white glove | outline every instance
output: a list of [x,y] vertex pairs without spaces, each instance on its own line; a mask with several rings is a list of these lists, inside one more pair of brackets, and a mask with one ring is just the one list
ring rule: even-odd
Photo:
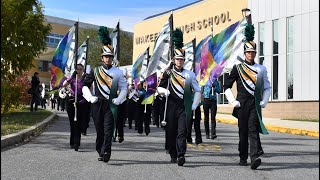
[[240,102],[236,100],[230,88],[229,88],[225,90],[225,93],[226,97],[230,103],[231,103],[233,107],[240,107]]
[[238,108],[236,107],[240,107],[240,102],[236,100],[235,101],[231,103],[233,107]]
[[198,107],[194,104],[192,104],[192,111],[196,110],[197,108]]
[[264,89],[262,101],[260,102],[260,106],[263,108],[265,108],[268,102],[270,95],[270,88],[265,90]]
[[113,99],[112,100],[113,104],[118,105],[121,103],[120,99],[119,98],[115,98]]
[[157,87],[157,92],[162,96],[168,97],[170,95],[170,91],[162,87]]
[[192,106],[192,110],[195,110],[199,104],[201,100],[201,93],[199,92],[195,92],[194,97],[194,98]]
[[260,104],[261,108],[265,108],[267,104],[266,102],[262,101],[260,101]]
[[87,102],[96,103],[98,101],[98,97],[94,96],[91,96],[90,101]]
[[127,90],[121,90],[117,98],[112,99],[113,104],[117,105],[121,104],[126,100]]
[[98,97],[92,95],[90,90],[87,86],[83,86],[82,90],[83,96],[88,102],[94,103],[98,101]]

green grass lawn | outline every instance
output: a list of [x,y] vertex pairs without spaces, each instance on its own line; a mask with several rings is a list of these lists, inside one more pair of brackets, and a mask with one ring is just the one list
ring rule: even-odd
[[1,115],[1,136],[2,136],[14,133],[30,127],[40,122],[51,115],[53,113],[47,110],[39,109],[35,112],[30,112],[29,107],[25,107],[21,109],[20,110],[3,115]]

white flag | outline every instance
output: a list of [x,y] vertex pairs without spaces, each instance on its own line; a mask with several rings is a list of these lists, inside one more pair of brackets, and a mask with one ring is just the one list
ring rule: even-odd
[[118,66],[119,66],[118,50],[118,46],[117,48],[119,37],[118,37],[119,35],[119,21],[116,27],[112,32],[110,36],[112,40],[112,47],[114,48],[114,52],[113,65]]
[[147,77],[154,73],[154,72],[158,72],[157,73],[158,78],[163,71],[170,65],[170,22],[172,18],[172,16],[171,15],[169,19],[163,27],[162,30],[156,40],[153,52],[153,54],[150,58],[146,76]]
[[181,49],[185,50],[185,61],[183,67],[185,69],[191,71],[193,71],[194,54],[194,52],[193,41],[190,42],[184,45],[185,46]]
[[[87,47],[87,41],[85,41],[78,49],[78,57],[77,64],[83,64],[81,65],[85,66],[86,57]],[[65,72],[66,76],[66,77],[70,77],[75,70],[75,66],[74,61],[68,61],[67,64],[68,67]]]

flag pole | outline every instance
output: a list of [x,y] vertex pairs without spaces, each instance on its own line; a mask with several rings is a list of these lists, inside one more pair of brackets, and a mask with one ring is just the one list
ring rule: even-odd
[[87,64],[88,57],[89,43],[89,36],[87,36],[86,45],[87,45],[86,52],[86,56],[84,69],[84,73],[86,73],[87,66],[86,68]]
[[[75,71],[77,66],[78,52],[78,34],[79,18],[78,20],[75,25],[76,25],[75,34],[75,43],[74,54],[75,62],[74,60],[75,64]],[[77,101],[77,87],[78,75],[76,75],[75,80],[76,78],[75,89],[75,100],[74,104],[75,110],[75,114],[74,121],[77,121],[77,105],[76,107]]]
[[117,66],[121,65],[120,64],[120,18],[118,22],[116,29],[117,28],[118,33],[117,38],[117,55],[118,65]]

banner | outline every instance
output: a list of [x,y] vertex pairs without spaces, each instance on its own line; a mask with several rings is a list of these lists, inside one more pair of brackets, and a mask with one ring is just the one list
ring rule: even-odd
[[245,39],[244,32],[245,26],[247,22],[245,17],[243,19],[231,25],[213,37],[208,36],[199,43],[196,49],[196,75],[200,74],[200,80],[199,85],[202,86],[206,84],[211,85],[215,79],[216,79],[222,74],[230,72],[235,64],[240,64],[243,60],[244,52],[242,47],[243,45],[243,40]]
[[59,43],[55,51],[50,69],[51,75],[51,84],[53,89],[56,89],[60,87],[65,79],[65,71],[70,72],[73,67],[67,65],[68,63],[71,64],[74,59],[75,38],[76,29],[76,25],[74,25]]
[[155,44],[152,56],[150,58],[146,76],[148,77],[149,76],[156,72],[158,77],[159,77],[162,72],[170,65],[170,59],[171,61],[170,55],[171,55],[170,51],[171,45],[170,46],[171,38],[171,31],[172,27],[170,27],[170,24],[172,24],[172,14],[171,14],[168,20],[163,27],[155,42]]
[[[132,67],[132,72],[131,70],[133,80],[134,80],[136,86],[138,82],[139,82],[142,75],[142,74],[146,74],[146,67],[142,67],[145,65],[143,64],[147,64],[149,53],[149,46],[144,52],[139,55],[137,59],[134,63]],[[145,78],[145,75],[144,76]]]
[[120,34],[119,21],[116,27],[112,32],[110,36],[110,37],[112,41],[112,46],[114,49],[114,54],[113,63],[112,61],[113,65],[114,65],[118,67],[119,66],[120,54]]

